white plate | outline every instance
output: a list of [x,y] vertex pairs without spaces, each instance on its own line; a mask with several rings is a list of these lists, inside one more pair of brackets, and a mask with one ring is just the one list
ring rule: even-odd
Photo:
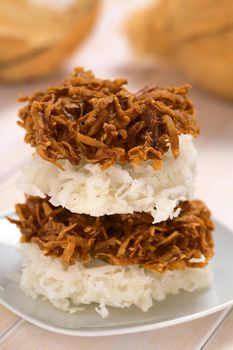
[[211,288],[206,290],[192,293],[182,292],[177,295],[169,296],[163,302],[156,302],[150,310],[145,313],[134,307],[125,310],[111,308],[110,316],[106,319],[102,319],[94,310],[93,305],[85,306],[85,311],[70,315],[55,308],[48,302],[40,300],[34,300],[24,294],[16,283],[10,281],[7,275],[20,270],[20,257],[16,250],[16,246],[20,235],[17,229],[14,225],[10,224],[4,219],[0,219],[0,302],[9,309],[26,320],[38,326],[54,332],[76,336],[101,336],[132,333],[152,330],[174,325],[202,317],[217,311],[233,304],[233,279],[232,275],[233,261],[233,234],[221,224],[216,223],[215,239],[216,245],[216,254],[211,264],[214,272],[214,280]]

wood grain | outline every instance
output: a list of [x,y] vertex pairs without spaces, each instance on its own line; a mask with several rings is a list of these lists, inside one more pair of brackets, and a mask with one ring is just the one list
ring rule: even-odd
[[19,317],[14,314],[1,305],[0,306],[0,340],[9,329],[14,326],[19,319]]
[[204,350],[232,350],[233,348],[233,309],[228,315],[223,322],[216,331],[203,349]]

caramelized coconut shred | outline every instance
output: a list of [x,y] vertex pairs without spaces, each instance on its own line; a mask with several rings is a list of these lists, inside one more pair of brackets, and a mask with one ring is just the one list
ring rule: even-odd
[[89,163],[101,163],[102,169],[106,169],[117,161],[124,162],[129,162],[136,165],[145,160],[152,159],[155,170],[162,167],[162,155],[167,152],[170,145],[175,159],[179,154],[179,143],[178,134],[189,134],[196,136],[199,132],[194,115],[194,109],[192,103],[186,96],[189,90],[189,85],[165,88],[153,87],[145,88],[134,94],[122,87],[128,81],[119,79],[113,81],[96,79],[93,74],[80,68],[76,68],[70,77],[57,87],[51,87],[45,92],[39,92],[30,97],[21,98],[20,100],[29,102],[19,112],[20,124],[26,131],[25,141],[35,147],[41,157],[53,163],[60,168],[59,159],[67,159],[73,164],[78,164],[82,158]]
[[[16,204],[16,210],[19,220],[9,219],[12,223],[16,224],[22,233],[21,242],[35,242],[45,255],[50,255],[61,258],[65,264],[71,264],[76,261],[89,262],[92,257],[103,260],[115,265],[125,265],[140,264],[146,269],[163,272],[167,270],[182,269],[189,267],[202,267],[206,265],[213,254],[213,246],[212,233],[213,227],[209,211],[203,202],[197,200],[180,202],[178,206],[182,209],[179,217],[152,225],[153,217],[147,213],[119,214],[94,217],[83,214],[75,214],[62,207],[55,207],[49,203],[49,197],[42,199],[38,197],[27,196],[25,204]],[[200,262],[192,262],[191,258],[200,259]]]

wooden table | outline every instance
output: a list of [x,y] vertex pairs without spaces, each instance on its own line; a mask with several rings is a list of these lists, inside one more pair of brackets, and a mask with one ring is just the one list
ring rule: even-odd
[[[120,31],[120,23],[129,12],[141,2],[137,0],[109,0],[104,2],[100,21],[92,35],[79,52],[75,54],[65,68],[65,72],[42,81],[14,86],[0,86],[0,132],[1,138],[0,161],[0,210],[4,211],[13,207],[14,203],[23,199],[22,193],[14,187],[14,182],[18,175],[18,169],[23,160],[30,154],[31,149],[23,143],[23,130],[16,126],[16,117],[19,106],[16,102],[16,98],[20,94],[26,94],[52,83],[56,83],[76,65],[81,65],[94,70],[99,77],[128,77],[130,88],[136,90],[145,84],[174,84],[186,81],[184,77],[176,73],[171,68],[158,65],[153,71],[150,62],[140,62],[133,59]],[[131,335],[97,338],[77,338],[53,334],[32,325],[0,306],[0,350],[12,350],[16,348],[24,350],[47,350],[90,349],[94,350],[139,349],[157,349],[161,350],[180,349],[190,350],[199,349],[217,350],[222,349],[227,350],[233,349],[233,312],[228,309],[198,320],[166,329]],[[199,151],[199,173],[196,196],[205,200],[216,218],[225,223],[229,228],[233,228],[233,109],[230,103],[211,96],[195,87],[191,93],[199,113],[199,122],[202,131],[197,143],[197,147]]]

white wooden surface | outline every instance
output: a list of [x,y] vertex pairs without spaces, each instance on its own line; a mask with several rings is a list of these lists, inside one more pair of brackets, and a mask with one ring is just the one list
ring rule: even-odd
[[[0,86],[0,138],[1,142],[0,153],[0,211],[6,211],[12,208],[15,202],[23,199],[22,193],[13,186],[18,174],[18,169],[23,160],[30,154],[31,148],[23,143],[23,130],[16,126],[16,117],[19,106],[15,99],[21,94],[26,94],[60,80],[76,65],[81,65],[94,70],[99,77],[127,77],[131,89],[136,90],[142,86],[150,83],[163,85],[180,83],[188,81],[170,68],[160,65],[153,69],[150,62],[140,62],[133,58],[121,33],[121,21],[137,6],[143,3],[139,0],[106,0],[103,4],[101,18],[90,39],[70,60],[62,73],[42,81],[14,86]],[[92,349],[96,350],[119,349],[157,349],[161,350],[178,349],[192,350],[199,349],[233,349],[233,314],[228,309],[205,318],[167,329],[132,335],[97,338],[75,338],[57,335],[47,332],[27,323],[0,306],[0,349],[11,350],[17,346],[21,350],[52,349]],[[228,227],[233,229],[233,108],[230,103],[212,96],[194,87],[192,93],[198,111],[201,134],[197,141],[197,147],[199,151],[199,175],[197,185],[196,197],[204,199],[212,211],[215,217],[225,223]]]

